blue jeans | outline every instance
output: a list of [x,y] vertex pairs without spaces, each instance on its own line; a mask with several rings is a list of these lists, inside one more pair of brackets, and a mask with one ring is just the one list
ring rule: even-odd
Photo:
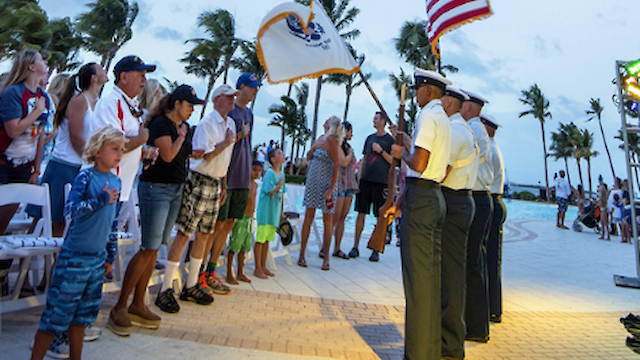
[[180,209],[184,184],[158,183],[140,181],[138,187],[138,192],[142,234],[142,249],[149,250],[158,250],[161,244],[167,244],[169,240]]

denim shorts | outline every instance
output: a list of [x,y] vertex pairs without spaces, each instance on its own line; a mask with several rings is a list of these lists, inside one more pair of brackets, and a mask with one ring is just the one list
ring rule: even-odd
[[338,192],[338,197],[342,197],[353,198],[355,191],[354,189],[347,189],[343,192]]
[[42,315],[39,327],[40,330],[53,333],[67,331],[69,325],[89,324],[96,321],[101,302],[104,273],[105,251],[103,250],[97,253],[87,253],[68,250],[63,246],[62,251],[57,255],[50,287],[47,294],[46,307]]
[[142,244],[141,248],[147,250],[157,250],[163,244],[167,244],[170,239],[173,227],[177,219],[181,204],[184,184],[160,183],[140,181],[138,187],[139,204],[142,235]]

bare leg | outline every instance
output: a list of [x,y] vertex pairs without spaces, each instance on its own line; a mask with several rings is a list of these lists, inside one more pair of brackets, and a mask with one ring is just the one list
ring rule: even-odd
[[323,262],[323,267],[328,266],[330,257],[329,252],[331,244],[332,233],[331,230],[333,227],[333,214],[323,214],[323,223],[324,227],[323,242],[323,249],[326,255]]
[[358,213],[357,219],[356,222],[356,231],[354,241],[354,248],[358,248],[360,240],[361,234],[362,234],[365,222],[365,218],[366,214],[362,213]]
[[238,271],[237,280],[243,281],[251,284],[251,280],[247,277],[245,276],[243,271],[245,258],[245,252],[239,252],[238,255]]
[[8,204],[10,205],[6,205],[0,206],[0,234],[5,234],[6,229],[9,223],[13,217],[18,208],[19,204]]
[[311,225],[314,219],[315,215],[315,208],[306,208],[304,222],[303,220],[303,225],[301,233],[301,247],[300,251],[298,264],[301,266],[306,266],[305,253],[308,240],[310,232]]
[[[145,273],[150,263],[150,259],[154,259],[151,265],[151,272],[153,269],[153,265],[155,265],[155,258],[158,250],[141,250],[135,254],[129,263],[123,281],[121,292],[118,301],[114,307],[115,311],[119,311],[126,308],[129,296],[138,285]],[[145,289],[148,282],[148,277],[145,285]]]
[[53,221],[52,222],[52,235],[55,237],[62,237],[64,230],[65,226],[65,222]]
[[262,254],[263,254],[262,250],[263,244],[256,242],[254,248],[255,261],[255,265],[254,276],[255,276],[262,279],[267,279],[268,277],[264,272],[262,268]]
[[50,332],[46,332],[41,330],[38,330],[35,336],[33,349],[31,356],[31,360],[39,360],[43,359],[54,337],[54,333]]
[[69,340],[70,356],[69,360],[80,360],[82,355],[83,339],[84,335],[85,325],[81,324],[74,325],[70,325],[68,332]]
[[336,208],[336,212],[333,217],[334,223],[334,234],[335,240],[334,253],[340,252],[341,248],[341,243],[344,232],[344,226],[347,214],[351,206],[352,201],[351,197],[340,197],[337,201],[338,206]]
[[275,273],[271,272],[266,266],[266,260],[270,244],[267,240],[262,246],[262,252],[261,256],[262,264],[262,270],[266,275],[271,276],[275,276]]
[[[232,266],[235,253],[232,251],[230,249],[227,255],[227,271],[226,282],[232,284],[237,285],[239,284],[235,277],[234,278],[233,270],[233,266]],[[238,263],[238,271],[240,274],[240,267],[241,267],[240,263]],[[238,257],[240,257],[239,254]]]
[[158,250],[144,250],[149,253],[145,267],[141,269],[143,271],[135,287],[135,291],[133,300],[131,305],[138,309],[146,309],[146,305],[144,301],[149,281],[154,270],[157,257]]
[[220,231],[217,230],[218,226],[216,223],[216,230],[213,236],[213,243],[210,255],[210,262],[217,262],[223,251],[225,246],[227,237],[229,233],[232,229],[235,224],[236,219],[227,219],[226,221],[221,223]]

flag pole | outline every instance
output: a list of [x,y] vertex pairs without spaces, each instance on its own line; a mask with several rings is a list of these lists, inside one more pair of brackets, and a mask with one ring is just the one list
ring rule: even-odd
[[381,103],[373,90],[365,77],[362,72],[363,71],[357,71],[360,76],[363,82],[370,93],[373,99],[379,108],[380,110],[385,116],[386,121],[390,124],[391,124],[390,118],[388,114]]

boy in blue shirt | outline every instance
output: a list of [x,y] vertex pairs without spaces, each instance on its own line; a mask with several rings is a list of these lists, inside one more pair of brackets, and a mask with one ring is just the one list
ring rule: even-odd
[[120,179],[110,171],[120,164],[124,148],[124,134],[119,130],[110,126],[99,129],[91,136],[82,155],[87,163],[94,163],[93,167],[81,171],[75,179],[63,212],[73,220],[55,264],[51,285],[47,294],[47,302],[35,339],[31,359],[42,359],[50,345],[55,333],[60,333],[68,330],[71,359],[81,359],[85,325],[95,322],[100,307],[104,274],[105,248],[114,218],[121,185]]

